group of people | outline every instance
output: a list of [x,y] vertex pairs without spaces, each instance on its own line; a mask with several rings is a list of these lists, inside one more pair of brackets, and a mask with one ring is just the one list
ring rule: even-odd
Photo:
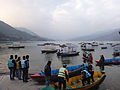
[[8,60],[8,64],[7,64],[10,71],[10,80],[14,80],[15,78],[15,77],[19,79],[19,80],[23,80],[23,82],[28,82],[28,77],[29,63],[29,55],[23,56],[22,58],[17,55],[13,56],[15,55],[10,55],[10,58]]

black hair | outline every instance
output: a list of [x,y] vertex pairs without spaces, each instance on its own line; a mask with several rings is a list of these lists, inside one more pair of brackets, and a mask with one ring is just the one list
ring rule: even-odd
[[10,55],[10,59],[13,59],[13,55]]
[[48,60],[47,65],[50,65],[51,63],[51,61],[49,61]]

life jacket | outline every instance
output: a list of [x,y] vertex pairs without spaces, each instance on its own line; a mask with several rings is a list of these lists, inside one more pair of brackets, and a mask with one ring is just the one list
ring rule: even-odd
[[90,77],[91,75],[87,70],[83,70],[86,74],[86,78]]
[[21,68],[26,68],[26,64],[25,63],[26,60],[21,60]]
[[8,67],[10,68],[15,66],[12,59],[9,59],[8,62]]
[[59,72],[58,77],[61,77],[66,78],[65,73],[66,68],[62,68],[64,67],[60,68]]
[[16,69],[19,69],[20,68],[19,61],[17,61],[16,64]]

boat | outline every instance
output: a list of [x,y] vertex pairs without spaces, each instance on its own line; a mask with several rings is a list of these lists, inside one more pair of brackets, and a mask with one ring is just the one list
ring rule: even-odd
[[12,49],[16,48],[14,49],[21,48],[25,48],[25,46],[20,44],[20,42],[13,42],[13,44],[9,45],[8,44],[8,48],[14,48]]
[[[104,80],[106,76],[105,73],[97,72],[95,72],[94,75],[94,80],[96,81],[92,82],[91,80],[90,84],[85,84],[85,86],[82,85],[82,77],[83,76],[79,75],[71,78],[70,77],[68,82],[66,82],[66,89],[63,90],[93,90],[97,88],[98,88],[98,87]],[[40,89],[43,90],[58,90],[58,82],[53,82],[49,85],[51,86],[45,86],[47,87]]]
[[101,49],[107,49],[107,47],[101,47]]
[[46,45],[42,50],[41,48],[41,52],[44,53],[56,53],[57,51],[56,47],[51,45]]
[[59,52],[58,51],[57,56],[65,57],[70,56],[74,56],[79,55],[79,52],[65,52],[61,53],[63,52]]
[[94,51],[94,49],[90,48],[82,48],[83,51]]
[[115,57],[120,56],[120,44],[119,46],[115,46],[113,49],[113,56]]
[[41,52],[44,53],[56,53],[57,51],[57,49],[42,49]]
[[[69,77],[71,77],[79,75],[81,70],[82,65],[74,65],[76,66],[71,66],[66,68],[69,72]],[[40,83],[44,83],[45,81],[45,76],[44,72],[40,73],[31,75],[30,76],[33,80]],[[56,70],[52,70],[51,72],[52,76],[51,74],[51,80],[53,81],[57,81],[58,79],[57,75],[58,76],[59,69],[54,69]]]
[[[109,65],[113,64],[117,65],[118,64],[119,66],[120,62],[120,58],[115,58],[113,59],[105,59],[104,61],[104,65]],[[95,65],[99,66],[100,64],[100,60],[96,60],[96,61],[97,64]]]

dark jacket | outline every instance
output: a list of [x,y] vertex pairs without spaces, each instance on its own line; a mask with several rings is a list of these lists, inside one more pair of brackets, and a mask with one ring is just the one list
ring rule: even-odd
[[51,69],[50,65],[46,65],[44,69],[45,76],[51,76]]

